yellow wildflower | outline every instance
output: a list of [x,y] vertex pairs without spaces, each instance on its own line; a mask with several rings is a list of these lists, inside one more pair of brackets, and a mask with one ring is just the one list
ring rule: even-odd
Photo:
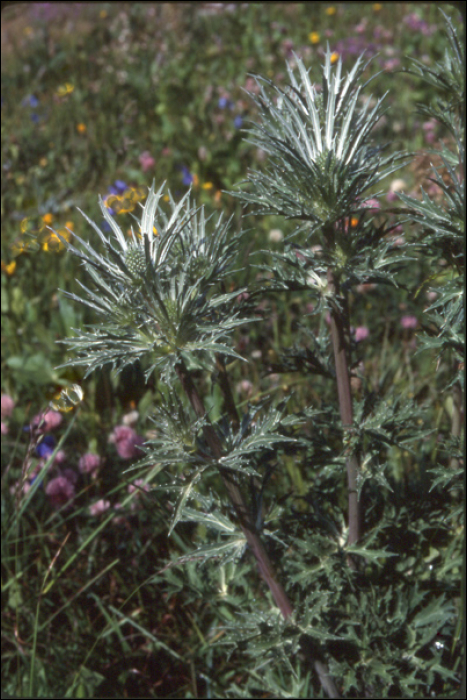
[[10,276],[14,273],[17,264],[16,261],[12,261],[11,263],[7,264],[3,261],[1,261],[1,270]]
[[332,65],[333,64],[337,61],[338,61],[339,57],[339,53],[337,52],[333,52],[330,57],[330,61]]
[[74,91],[74,85],[68,82],[67,82],[62,85],[60,85],[57,89],[57,93],[56,93],[59,97],[63,97],[70,93]]
[[[44,252],[58,252],[62,251],[65,247],[62,241],[58,237],[55,233],[51,232],[49,236],[46,237],[42,245]],[[64,229],[60,229],[59,232],[62,237],[69,241],[71,236],[70,232]]]
[[336,12],[336,8],[332,6],[330,7],[328,7],[325,11],[327,15],[331,16],[335,14]]
[[49,225],[52,223],[53,219],[53,214],[49,213],[46,213],[42,218],[43,222],[47,225]]
[[320,39],[320,34],[317,32],[311,32],[308,37],[310,42],[313,44],[315,44],[319,43]]
[[18,238],[11,244],[10,248],[13,256],[17,257],[18,256],[26,251],[28,246],[26,242],[23,240]]
[[27,217],[21,220],[20,228],[22,233],[27,233],[36,235],[43,231],[46,225],[44,219],[39,217]]
[[373,5],[373,9],[375,12],[379,12],[382,8],[382,4],[378,3],[374,3]]
[[81,123],[77,124],[76,128],[78,132],[78,133],[82,134],[86,133],[87,129],[86,125],[84,123]]

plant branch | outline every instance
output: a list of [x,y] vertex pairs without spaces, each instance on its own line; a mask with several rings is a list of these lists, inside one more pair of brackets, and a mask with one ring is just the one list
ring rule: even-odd
[[[278,581],[269,557],[258,535],[250,514],[234,476],[228,469],[220,468],[220,472],[230,499],[234,508],[241,527],[257,561],[261,575],[267,584],[284,618],[292,614],[293,608],[284,590]],[[198,418],[206,418],[205,408],[189,373],[181,361],[177,366],[177,372],[185,392]],[[204,436],[214,456],[219,460],[222,456],[222,446],[220,440],[211,423],[209,421],[204,427]]]
[[[255,557],[261,576],[268,586],[275,601],[285,619],[292,614],[293,608],[282,586],[276,577],[274,569],[268,555],[252,521],[250,514],[234,476],[229,470],[220,468],[220,472],[230,499],[238,518],[240,526]],[[199,418],[206,418],[206,411],[192,379],[182,360],[176,367],[178,376],[185,392],[195,412]],[[324,690],[329,698],[341,698],[333,679],[330,675],[326,664],[318,660],[313,660],[313,665]],[[215,457],[219,459],[222,455],[222,448],[219,438],[212,425],[209,421],[204,427],[204,436]],[[228,382],[228,377],[224,375],[227,384],[224,384],[224,389],[228,387],[230,409],[234,409],[238,421],[238,416]]]
[[233,396],[228,375],[226,370],[224,357],[220,353],[216,353],[216,367],[218,371],[218,379],[224,401],[224,405],[227,413],[228,414],[234,430],[238,430],[240,426],[240,422],[238,413]]

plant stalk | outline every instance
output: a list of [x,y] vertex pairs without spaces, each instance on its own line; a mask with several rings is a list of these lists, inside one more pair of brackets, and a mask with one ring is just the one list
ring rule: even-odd
[[[345,432],[351,430],[353,421],[353,413],[350,382],[349,361],[349,351],[346,331],[349,325],[348,320],[348,309],[345,303],[343,313],[338,309],[337,305],[331,309],[331,336],[334,353],[337,386],[340,414],[343,426]],[[358,461],[356,455],[351,453],[349,446],[346,458],[346,465],[348,481],[348,514],[349,534],[348,543],[352,544],[359,540],[360,532],[360,510],[357,491]],[[340,294],[339,284],[332,268],[328,268],[327,277],[329,290],[335,298]]]

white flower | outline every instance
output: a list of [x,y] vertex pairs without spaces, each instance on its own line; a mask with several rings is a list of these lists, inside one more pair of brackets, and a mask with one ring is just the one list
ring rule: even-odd
[[283,234],[281,230],[279,229],[272,229],[269,233],[269,240],[274,243],[280,243],[283,239]]

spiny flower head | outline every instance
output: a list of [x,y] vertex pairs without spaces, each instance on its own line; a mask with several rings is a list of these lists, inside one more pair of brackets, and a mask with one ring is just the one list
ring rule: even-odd
[[248,176],[253,186],[251,194],[237,193],[244,201],[259,205],[258,214],[271,213],[310,222],[312,230],[329,226],[358,210],[365,198],[364,193],[397,168],[395,156],[381,157],[382,147],[373,145],[369,140],[370,132],[381,117],[383,96],[373,104],[371,96],[360,106],[362,87],[358,81],[366,66],[361,55],[346,78],[342,77],[342,59],[333,66],[332,55],[328,46],[322,71],[321,92],[314,86],[302,61],[294,54],[298,78],[288,63],[287,68],[291,84],[284,90],[265,78],[255,77],[261,92],[257,95],[249,94],[259,107],[262,122],[251,126],[249,141],[269,154],[268,169],[264,173],[253,171]]
[[[99,201],[102,213],[111,230],[107,235],[83,213],[103,244],[104,252],[100,252],[74,233],[74,237],[82,246],[78,249],[57,232],[58,236],[70,251],[81,259],[94,284],[92,289],[77,281],[86,294],[83,298],[66,292],[67,296],[90,307],[102,317],[102,321],[88,332],[79,331],[78,337],[65,341],[79,351],[81,357],[68,363],[87,365],[90,371],[105,364],[121,369],[126,365],[147,357],[149,365],[148,373],[160,365],[173,370],[182,353],[196,353],[198,362],[217,350],[235,355],[224,343],[226,333],[244,321],[239,319],[237,311],[231,312],[229,303],[238,295],[238,290],[230,294],[220,293],[219,285],[232,270],[232,265],[237,255],[240,236],[229,231],[229,222],[223,223],[222,214],[216,222],[205,218],[203,209],[190,204],[190,190],[176,204],[169,191],[168,196],[163,195],[164,183],[156,193],[153,184],[142,210],[141,220],[133,216],[137,223],[136,233],[132,228],[129,236],[124,234],[100,197]],[[166,199],[169,205],[162,206]]]

